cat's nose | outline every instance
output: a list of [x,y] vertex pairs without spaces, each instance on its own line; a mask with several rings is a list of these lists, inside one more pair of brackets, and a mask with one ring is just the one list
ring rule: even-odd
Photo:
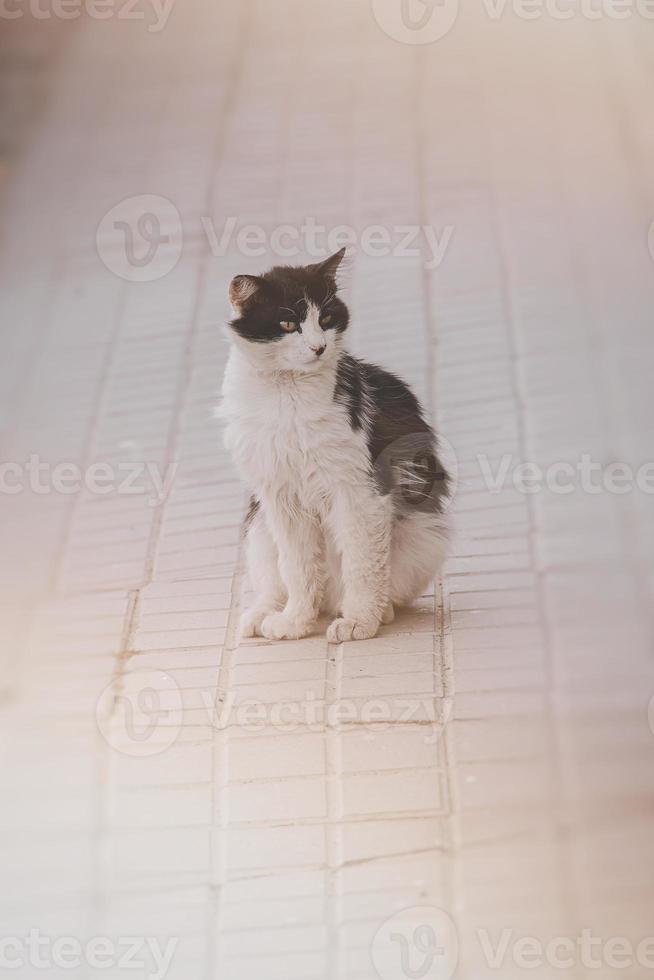
[[326,345],[316,348],[311,348],[314,353],[315,353],[317,357],[320,357],[324,352],[326,348]]

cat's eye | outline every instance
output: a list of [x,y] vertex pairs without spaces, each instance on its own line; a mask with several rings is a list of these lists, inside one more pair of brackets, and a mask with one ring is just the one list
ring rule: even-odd
[[292,332],[297,329],[298,325],[295,321],[281,321],[280,324],[281,328],[286,332]]
[[322,315],[319,320],[320,326],[324,328],[329,326],[333,323],[334,318],[332,314],[327,313]]

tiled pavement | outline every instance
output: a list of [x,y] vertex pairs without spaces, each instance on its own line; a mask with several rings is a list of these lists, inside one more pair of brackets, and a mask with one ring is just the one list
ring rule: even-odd
[[[163,31],[119,17],[80,23],[51,82],[48,104],[11,176],[4,217],[0,398],[3,461],[48,464],[21,493],[9,493],[28,473],[3,469],[2,529],[1,794],[2,935],[122,939],[132,936],[179,940],[167,977],[231,980],[396,980],[450,977],[456,943],[443,927],[450,915],[458,934],[457,979],[616,976],[606,948],[595,969],[577,950],[569,966],[520,967],[520,937],[628,937],[635,944],[654,933],[652,818],[654,739],[647,717],[652,693],[653,497],[646,492],[519,492],[510,481],[516,463],[643,462],[651,459],[654,269],[646,238],[653,213],[654,24],[642,18],[489,18],[481,5],[465,4],[452,31],[433,45],[412,46],[387,37],[364,0],[178,0]],[[453,231],[441,265],[426,270],[423,257],[354,255],[350,288],[355,348],[404,374],[430,404],[458,459],[457,538],[442,584],[373,640],[329,648],[320,634],[295,643],[235,642],[235,623],[245,587],[239,529],[244,498],[226,458],[214,414],[225,357],[226,284],[233,273],[265,267],[274,255],[211,254],[207,218],[218,236],[231,216],[271,231],[280,225],[424,226]],[[104,214],[124,198],[153,193],[173,201],[185,228],[181,259],[170,273],[149,283],[114,275],[120,249],[96,230]],[[52,465],[66,462],[115,474],[111,492],[54,490]],[[168,495],[115,489],[132,466],[147,463],[172,480]],[[118,969],[115,956],[107,970],[51,964],[47,976],[154,976],[153,968]],[[510,453],[507,482],[491,494],[479,454],[493,472]],[[512,929],[499,969],[484,954],[484,929],[494,946]],[[651,975],[641,952],[619,975],[635,979]],[[430,924],[445,947],[425,973],[429,952]],[[14,977],[45,975],[26,959]]]

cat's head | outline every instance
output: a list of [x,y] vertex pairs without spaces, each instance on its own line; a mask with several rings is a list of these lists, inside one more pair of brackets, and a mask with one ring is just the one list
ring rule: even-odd
[[232,337],[253,364],[260,370],[277,371],[316,372],[334,360],[341,347],[341,337],[349,322],[348,309],[337,294],[336,274],[345,254],[344,248],[323,262],[303,267],[278,266],[261,276],[239,275],[231,281],[229,293],[235,316],[230,322]]

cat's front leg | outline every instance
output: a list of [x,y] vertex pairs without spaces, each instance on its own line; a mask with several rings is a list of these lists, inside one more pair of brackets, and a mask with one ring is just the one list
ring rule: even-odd
[[324,585],[324,565],[322,533],[317,519],[281,497],[264,500],[264,506],[269,527],[278,549],[280,574],[286,588],[288,598],[284,609],[266,616],[261,625],[261,632],[264,637],[275,640],[301,638],[309,633],[317,617],[323,595]]
[[375,637],[382,621],[388,618],[392,521],[392,502],[390,496],[379,495],[371,488],[341,487],[335,493],[329,515],[330,529],[341,555],[341,569],[343,592],[341,615],[329,625],[326,638],[332,643]]
[[250,583],[254,591],[253,601],[241,614],[239,628],[239,638],[243,639],[261,635],[262,623],[270,614],[283,608],[287,597],[286,591],[280,576],[278,551],[260,504],[257,500],[251,507],[249,521],[246,525],[246,542],[247,564]]

